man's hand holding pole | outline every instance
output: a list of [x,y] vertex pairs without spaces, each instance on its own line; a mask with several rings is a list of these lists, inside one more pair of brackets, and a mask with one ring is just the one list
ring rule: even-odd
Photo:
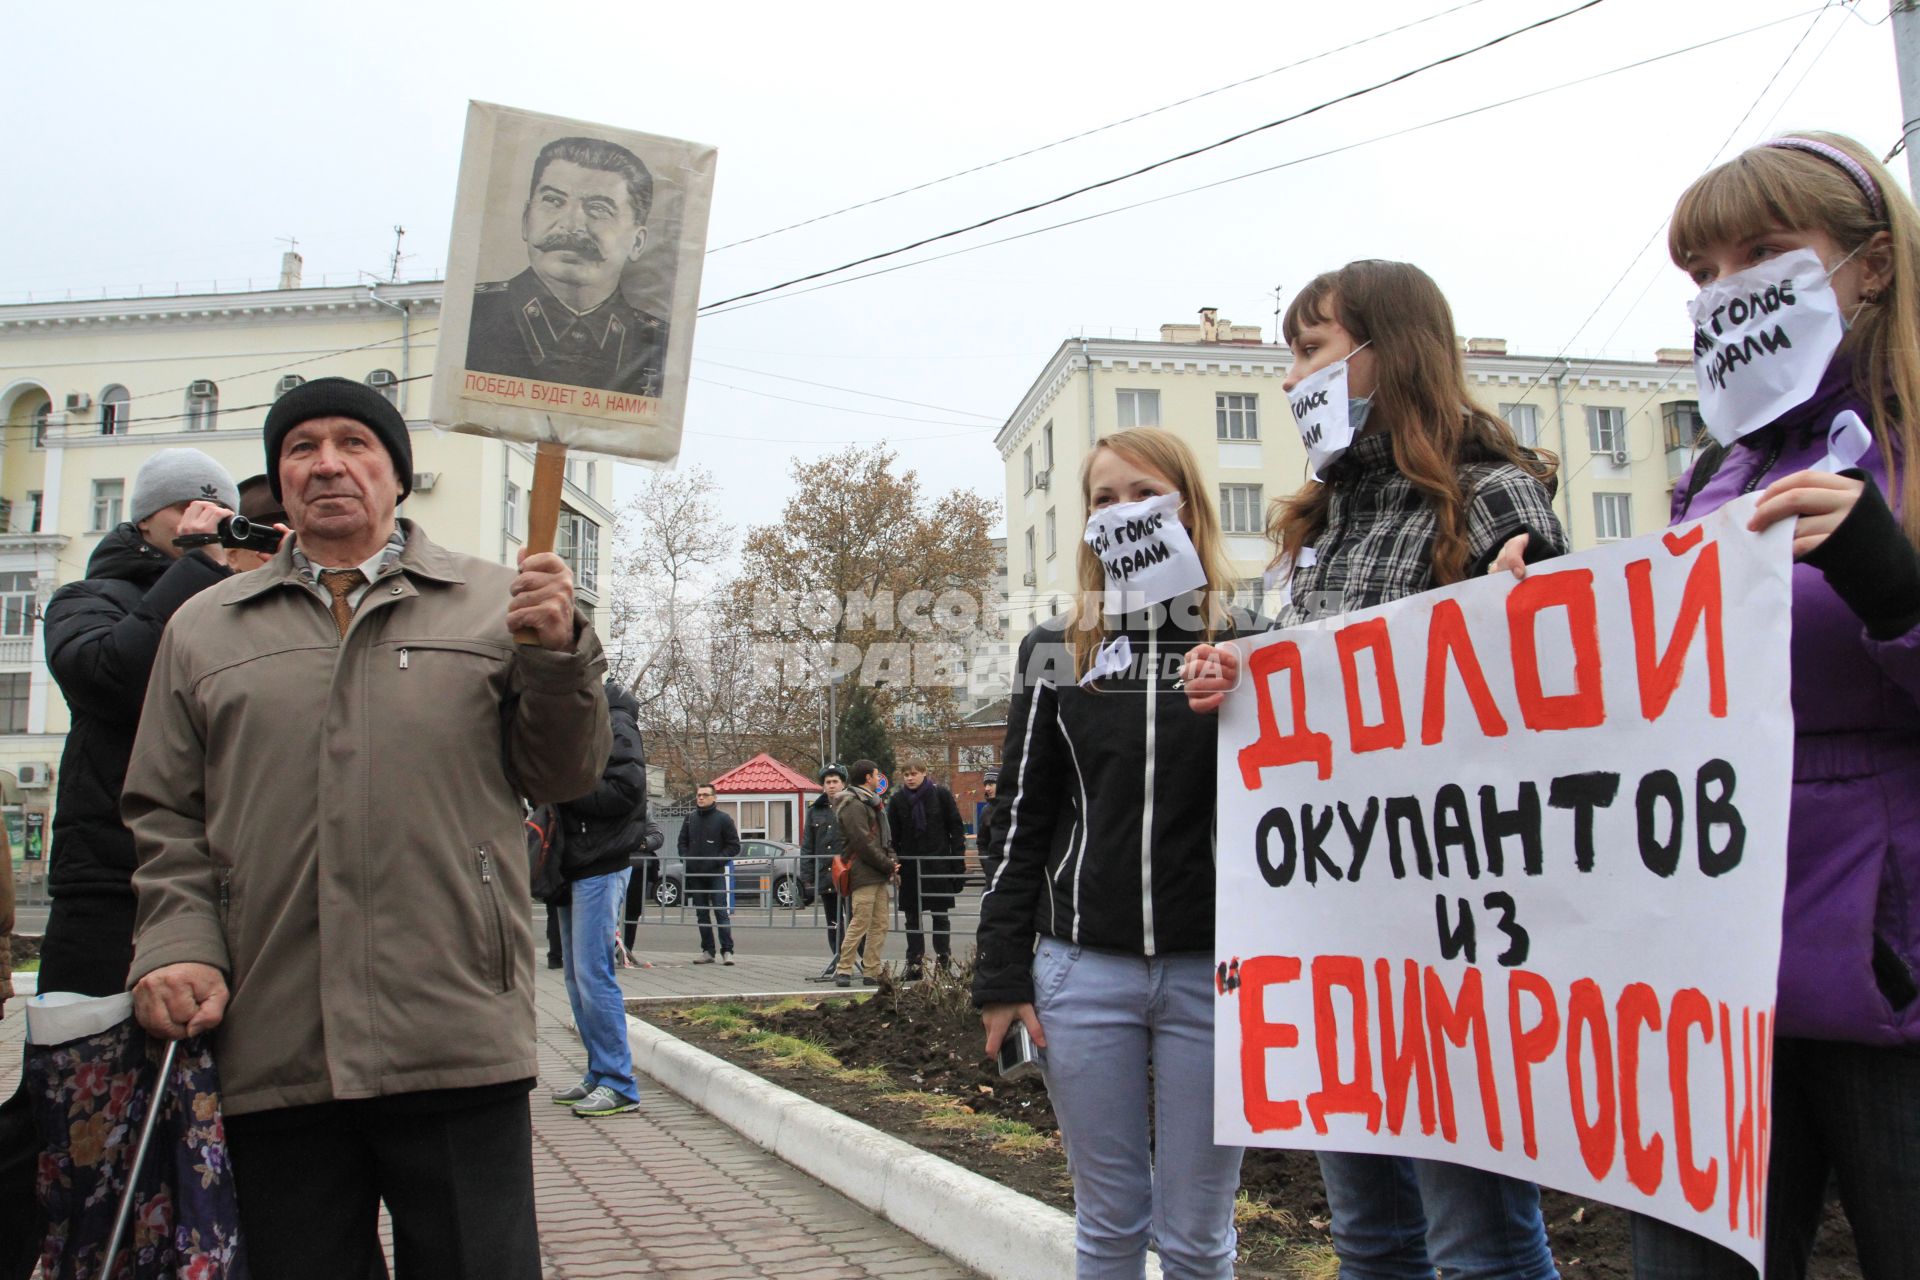
[[573,577],[566,563],[554,552],[530,552],[524,549],[519,554],[519,573],[511,585],[507,624],[510,631],[532,633],[540,647],[561,652],[572,651],[575,642]]
[[135,1017],[148,1033],[163,1040],[185,1039],[213,1029],[221,1023],[230,994],[221,970],[198,962],[184,962],[160,967],[142,977],[132,989]]

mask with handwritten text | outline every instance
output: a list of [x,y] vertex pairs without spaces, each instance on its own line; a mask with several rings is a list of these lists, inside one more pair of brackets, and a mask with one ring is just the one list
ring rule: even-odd
[[1702,417],[1713,437],[1725,446],[1764,426],[1812,398],[1846,328],[1827,268],[1813,249],[1799,249],[1707,284],[1688,305],[1694,326],[1694,357]]
[[1321,478],[1326,468],[1348,450],[1364,423],[1372,398],[1350,401],[1348,394],[1348,366],[1351,356],[1369,344],[1363,343],[1352,354],[1303,378],[1289,394],[1289,402],[1308,454],[1310,470],[1316,480]]
[[1107,614],[1122,614],[1163,602],[1206,585],[1205,569],[1178,514],[1182,501],[1179,493],[1162,494],[1137,502],[1111,505],[1089,515],[1084,539],[1101,562],[1105,586],[1104,609]]

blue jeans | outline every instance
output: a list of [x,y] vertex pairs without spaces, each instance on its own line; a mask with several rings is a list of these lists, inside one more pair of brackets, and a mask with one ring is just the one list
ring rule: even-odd
[[1033,967],[1036,1008],[1047,1042],[1042,1070],[1068,1155],[1076,1208],[1076,1276],[1083,1280],[1139,1280],[1149,1244],[1159,1253],[1167,1280],[1231,1280],[1238,1238],[1232,1220],[1243,1149],[1213,1144],[1213,986],[1211,956],[1190,953],[1154,958],[1092,950],[1042,936]]
[[[1839,1197],[1853,1231],[1861,1274],[1868,1280],[1907,1280],[1920,1272],[1920,1049],[1780,1038],[1774,1044],[1767,1213],[1766,1273],[1770,1280],[1801,1280],[1807,1272],[1830,1175],[1838,1183]],[[1715,1243],[1664,1221],[1633,1215],[1633,1253],[1637,1280],[1752,1280],[1754,1269],[1737,1255]]]
[[1319,1160],[1330,1207],[1332,1236],[1343,1280],[1433,1280],[1437,1269],[1442,1280],[1554,1280],[1557,1276],[1540,1211],[1537,1185],[1443,1161],[1355,1153],[1321,1152]]
[[726,879],[721,875],[703,875],[688,878],[688,894],[695,907],[695,913],[701,950],[708,955],[716,954],[715,929],[718,933],[718,951],[728,953],[734,951],[727,904]]
[[630,869],[571,882],[571,905],[559,908],[562,929],[564,978],[573,1017],[589,1059],[584,1083],[590,1090],[603,1084],[632,1101],[640,1098],[633,1072],[622,994],[615,977],[614,939]]

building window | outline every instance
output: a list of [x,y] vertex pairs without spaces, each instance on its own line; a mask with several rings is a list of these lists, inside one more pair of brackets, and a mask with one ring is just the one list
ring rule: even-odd
[[1119,390],[1117,394],[1118,424],[1121,429],[1160,425],[1158,390]]
[[597,591],[597,579],[599,544],[599,526],[593,520],[563,507],[560,514],[556,536],[556,551],[572,570],[577,585],[584,590]]
[[185,422],[187,431],[213,430],[216,424],[218,408],[218,386],[211,380],[199,379],[192,382],[187,390]]
[[11,638],[30,637],[33,633],[35,603],[34,574],[27,572],[0,573],[0,636]]
[[1045,514],[1045,546],[1047,559],[1053,559],[1057,553],[1056,509],[1050,508]]
[[101,396],[101,435],[127,435],[131,422],[130,394],[125,387],[117,384],[104,389]]
[[274,391],[274,397],[276,401],[289,392],[304,384],[306,380],[304,376],[296,374],[287,374],[282,376],[277,380]]
[[43,509],[43,491],[28,491],[27,497],[30,509],[30,520],[27,532],[38,533],[42,531]]
[[1262,532],[1262,496],[1263,486],[1250,484],[1222,484],[1219,489],[1222,527],[1225,532],[1251,534]]
[[1611,454],[1624,452],[1626,447],[1624,410],[1617,407],[1605,407],[1589,406],[1586,410],[1590,448],[1593,454]]
[[31,675],[25,672],[16,672],[0,676],[0,733],[24,733],[28,731],[28,715]]
[[1631,495],[1623,493],[1602,493],[1594,493],[1595,531],[1596,541],[1606,542],[1625,539],[1632,536],[1631,515]]
[[364,380],[366,385],[375,389],[390,402],[397,405],[398,401],[399,379],[390,369],[377,369],[370,372]]
[[1049,421],[1043,427],[1042,437],[1044,469],[1050,473],[1055,463],[1054,434],[1053,422]]
[[505,489],[503,523],[507,536],[517,541],[522,539],[520,522],[521,490],[513,481],[507,481]]
[[1259,437],[1257,415],[1257,396],[1252,394],[1216,393],[1216,417],[1217,439],[1225,441],[1257,441]]
[[1666,449],[1670,451],[1687,448],[1693,446],[1703,425],[1699,415],[1698,403],[1694,401],[1671,401],[1661,407]]
[[591,459],[586,462],[585,469],[585,489],[590,495],[594,490],[597,474],[597,462]]
[[1539,445],[1539,422],[1538,407],[1531,404],[1501,404],[1499,408],[1501,416],[1513,431],[1520,444],[1530,448]]
[[1030,527],[1024,533],[1025,563],[1025,574],[1024,581],[1027,586],[1033,586],[1037,583],[1036,564],[1036,536],[1034,528]]
[[107,480],[95,480],[92,484],[92,521],[90,532],[103,532],[115,528],[123,520],[124,481],[119,479]]
[[40,405],[32,413],[30,422],[31,430],[30,436],[31,448],[43,450],[46,446],[51,410],[51,401]]
[[1024,451],[1024,492],[1029,493],[1034,489],[1035,469],[1034,448],[1030,444]]

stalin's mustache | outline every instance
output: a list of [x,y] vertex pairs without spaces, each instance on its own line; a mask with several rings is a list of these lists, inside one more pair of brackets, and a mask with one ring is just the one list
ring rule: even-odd
[[544,238],[534,246],[541,252],[571,252],[591,261],[600,262],[603,256],[596,242],[584,232],[558,232]]

